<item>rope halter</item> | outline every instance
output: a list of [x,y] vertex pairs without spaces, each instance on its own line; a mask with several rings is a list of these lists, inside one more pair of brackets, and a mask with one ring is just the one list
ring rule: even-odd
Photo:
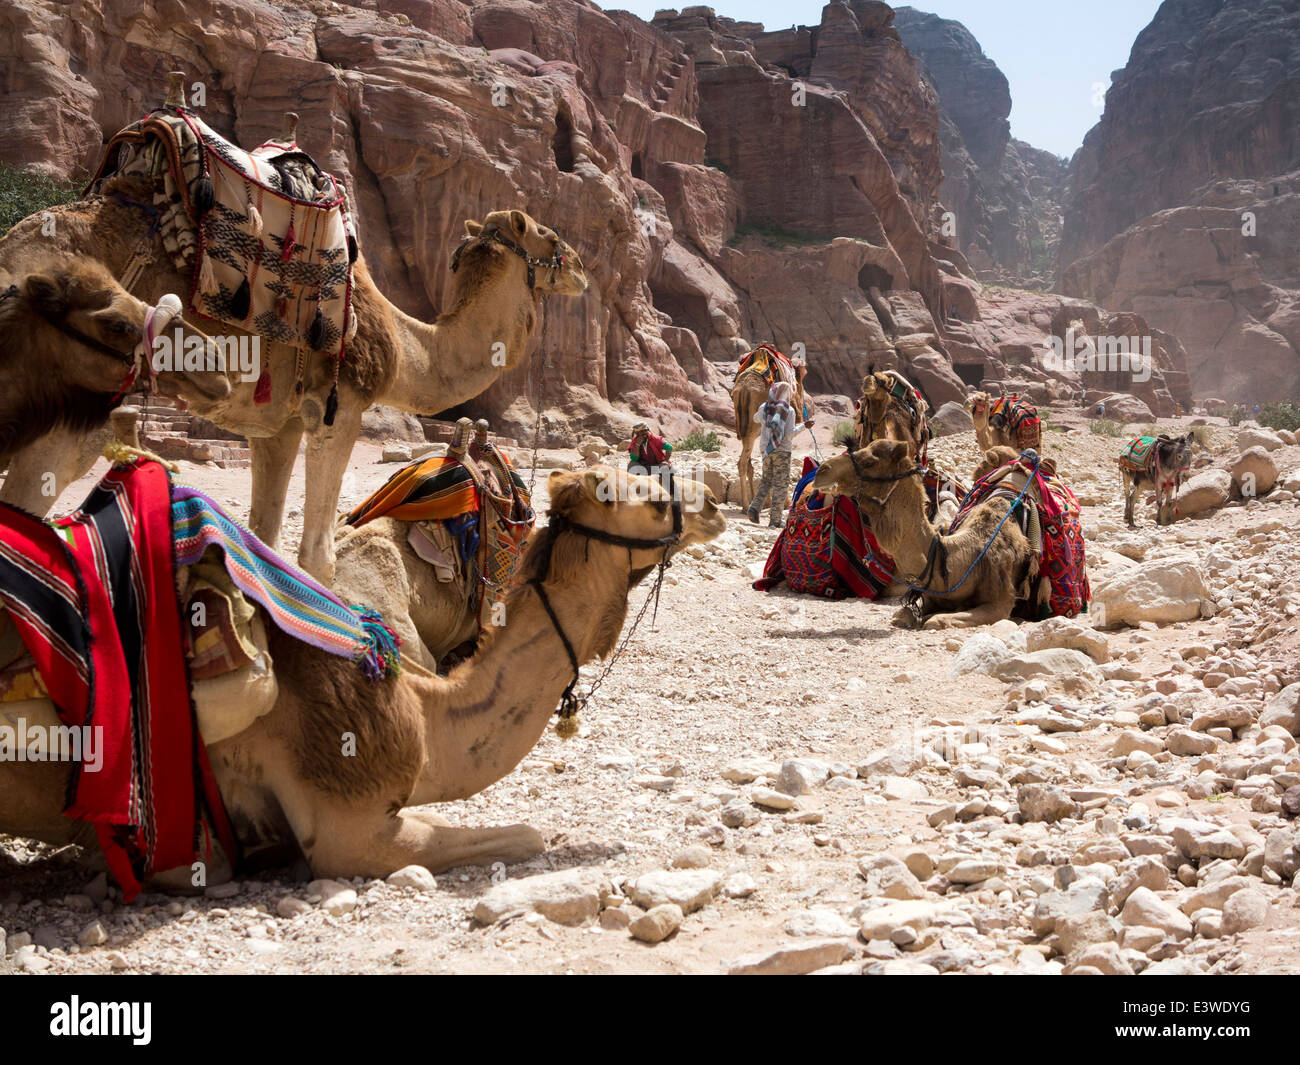
[[536,268],[551,269],[553,279],[555,272],[565,265],[566,257],[559,249],[563,243],[557,235],[557,245],[555,253],[547,260],[529,254],[524,247],[502,233],[494,224],[462,241],[453,254],[451,262],[451,269],[453,273],[457,272],[462,254],[467,247],[475,242],[491,242],[501,245],[520,257],[526,265],[528,287],[531,292],[535,290]]

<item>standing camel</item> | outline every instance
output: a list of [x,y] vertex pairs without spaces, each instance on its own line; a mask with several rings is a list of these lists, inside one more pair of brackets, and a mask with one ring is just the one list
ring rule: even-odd
[[[235,734],[206,746],[220,795],[242,844],[269,842],[297,847],[317,877],[382,877],[413,863],[437,872],[457,866],[525,861],[546,849],[541,835],[527,824],[488,828],[454,827],[435,812],[410,807],[468,798],[506,776],[535,745],[576,677],[576,666],[610,654],[624,625],[630,590],[683,546],[714,539],[726,524],[707,490],[688,503],[674,503],[658,481],[599,467],[576,473],[555,471],[549,476],[550,524],[532,534],[517,584],[506,601],[506,624],[483,635],[473,656],[442,678],[408,661],[397,675],[372,683],[355,664],[295,639],[266,623],[277,693],[272,709]],[[4,761],[0,763],[0,832],[60,844],[93,840],[92,827],[62,815],[72,766],[65,762]],[[33,699],[19,704],[30,726],[59,722],[49,699]],[[341,753],[342,735],[359,737],[354,754]]]
[[[430,325],[405,314],[381,295],[360,255],[353,266],[352,314],[358,328],[339,369],[336,419],[326,425],[335,366],[329,356],[261,337],[270,401],[258,404],[255,381],[232,377],[230,395],[222,401],[190,404],[198,415],[250,439],[253,484],[249,526],[268,546],[278,546],[288,485],[301,441],[307,435],[307,486],[299,560],[302,567],[328,584],[333,574],[333,522],[343,475],[359,433],[364,410],[375,403],[431,415],[469,400],[522,361],[544,294],[579,295],[588,287],[581,259],[558,235],[519,210],[501,210],[466,224],[466,239],[457,251],[450,309]],[[51,250],[102,264],[120,279],[142,251],[148,260],[133,287],[139,297],[155,301],[163,292],[188,291],[191,279],[179,271],[147,206],[163,188],[164,176],[125,172],[105,180],[95,196],[29,216],[0,239],[0,269],[17,271]],[[255,335],[235,327],[226,327],[228,338]],[[304,359],[299,393],[299,356]]]
[[907,444],[911,456],[924,463],[926,450],[931,436],[927,418],[927,404],[918,391],[899,373],[893,370],[876,371],[871,366],[863,380],[860,402],[854,418],[854,429],[859,449],[878,439],[898,440]]
[[[754,419],[759,408],[768,398],[771,385],[777,380],[786,380],[795,388],[792,403],[799,423],[803,424],[806,399],[803,383],[807,367],[802,364],[796,366],[777,354],[775,348],[768,344],[761,344],[751,355],[756,356],[763,352],[767,359],[760,368],[757,359],[738,373],[732,391],[733,408],[737,435],[741,445],[738,467],[742,508],[747,508],[752,500],[755,492],[752,456],[753,448],[760,434],[760,427]],[[789,502],[787,492],[786,507]]]

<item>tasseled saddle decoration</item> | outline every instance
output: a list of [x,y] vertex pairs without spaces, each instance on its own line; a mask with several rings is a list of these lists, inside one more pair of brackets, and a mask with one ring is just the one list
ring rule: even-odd
[[382,616],[373,609],[354,605],[352,608],[362,623],[368,649],[360,660],[360,665],[367,678],[373,682],[392,677],[400,673],[400,651],[401,639],[383,620]]

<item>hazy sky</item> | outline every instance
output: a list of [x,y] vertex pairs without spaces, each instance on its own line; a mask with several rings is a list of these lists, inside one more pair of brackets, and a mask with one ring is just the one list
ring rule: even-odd
[[[963,23],[1009,80],[1013,105],[1010,117],[1012,136],[1068,158],[1101,114],[1100,93],[1094,98],[1095,83],[1109,87],[1111,72],[1125,66],[1135,36],[1151,21],[1160,0],[1010,0],[920,0],[909,5]],[[769,29],[820,23],[821,0],[714,0],[710,5],[721,16],[761,22]],[[602,8],[628,10],[647,20],[667,3],[644,0],[618,2],[601,3]]]

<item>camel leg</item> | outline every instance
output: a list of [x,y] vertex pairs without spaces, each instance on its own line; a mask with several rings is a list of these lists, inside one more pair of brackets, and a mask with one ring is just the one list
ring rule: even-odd
[[742,508],[748,508],[754,496],[755,491],[752,461],[752,455],[755,439],[752,435],[741,439],[741,451],[738,463],[738,469],[740,484],[740,504]]
[[272,550],[278,550],[288,488],[303,431],[300,423],[293,421],[276,435],[269,437],[253,437],[249,439],[252,465],[252,500],[249,519],[249,529]]
[[421,865],[436,873],[467,865],[511,864],[529,860],[545,851],[545,842],[536,830],[526,825],[474,828],[441,825],[413,810],[390,813],[380,806],[359,810],[352,806],[330,803],[329,810],[319,809],[317,820],[323,830],[304,851],[313,872],[317,877],[384,877],[408,865]]
[[30,445],[13,453],[0,495],[0,499],[40,517],[48,513],[66,488],[90,470],[113,435],[108,425],[89,432],[75,431],[65,427],[56,428]]
[[935,614],[925,619],[922,627],[929,630],[949,628],[962,628],[993,624],[1001,620],[1009,618],[1014,604],[1009,602],[995,602],[982,604],[967,611]]
[[341,485],[359,434],[365,403],[350,395],[341,403],[334,426],[312,435],[309,439],[306,456],[306,497],[304,503],[303,531],[298,558],[299,566],[328,586],[332,585],[335,565],[334,534]]

